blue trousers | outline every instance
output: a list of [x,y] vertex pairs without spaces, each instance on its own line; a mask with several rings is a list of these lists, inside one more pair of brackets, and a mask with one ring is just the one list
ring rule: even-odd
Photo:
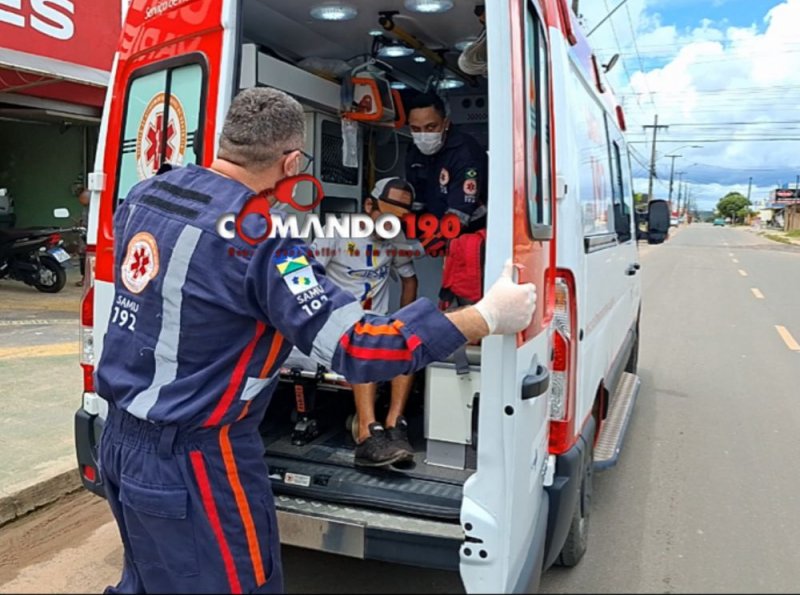
[[108,501],[120,530],[125,553],[122,577],[118,585],[107,588],[106,593],[282,593],[284,589],[276,514],[261,441],[256,424],[246,419],[230,426],[184,432],[178,426],[155,426],[110,406],[100,445],[100,468]]

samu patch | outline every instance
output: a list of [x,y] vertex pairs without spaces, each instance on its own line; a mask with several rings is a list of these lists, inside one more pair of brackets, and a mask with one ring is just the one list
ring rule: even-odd
[[307,266],[283,275],[284,281],[291,291],[293,295],[299,295],[319,286],[318,282],[311,266]]
[[464,182],[463,189],[465,196],[470,197],[475,197],[478,192],[478,185],[476,179],[468,179]]
[[475,179],[478,177],[478,173],[477,169],[473,168],[466,170],[466,178],[469,179]]
[[122,264],[120,276],[123,284],[129,291],[135,294],[140,294],[159,273],[159,252],[155,238],[147,232],[140,232],[133,236],[128,245],[125,258]]
[[446,186],[449,184],[450,180],[450,174],[449,172],[446,168],[442,168],[440,172],[439,181],[440,185],[442,186]]

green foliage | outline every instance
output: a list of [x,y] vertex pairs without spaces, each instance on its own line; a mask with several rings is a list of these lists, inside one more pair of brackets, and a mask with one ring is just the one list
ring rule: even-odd
[[733,221],[742,220],[750,213],[749,207],[751,204],[747,198],[738,192],[730,192],[718,202],[716,209],[720,216],[725,217],[730,217]]

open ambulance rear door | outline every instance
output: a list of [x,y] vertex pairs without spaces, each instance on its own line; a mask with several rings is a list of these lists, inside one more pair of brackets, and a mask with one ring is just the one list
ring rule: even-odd
[[553,218],[551,204],[550,125],[547,27],[538,1],[514,0],[494,3],[487,16],[490,93],[490,140],[489,207],[485,286],[489,286],[498,277],[507,258],[513,258],[520,282],[534,282],[537,288],[538,306],[532,325],[519,336],[493,336],[483,340],[482,349],[478,455],[477,471],[465,484],[461,519],[466,538],[461,550],[461,575],[467,592],[535,592],[542,570],[548,509],[544,483],[551,465],[548,455],[550,360],[550,305],[553,282]]

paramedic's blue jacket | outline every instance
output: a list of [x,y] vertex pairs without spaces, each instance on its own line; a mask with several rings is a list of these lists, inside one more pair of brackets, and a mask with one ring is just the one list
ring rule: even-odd
[[277,381],[277,372],[294,345],[355,383],[386,380],[421,368],[434,361],[444,359],[466,341],[464,335],[429,302],[421,299],[389,317],[366,315],[356,300],[330,282],[303,242],[295,239],[269,239],[254,247],[239,238],[225,240],[217,231],[217,219],[224,213],[237,213],[253,194],[246,186],[205,169],[191,166],[174,170],[137,185],[115,213],[115,295],[96,375],[98,393],[112,404],[138,418],[161,424],[175,424],[188,429],[221,426],[245,417],[263,415]]
[[424,155],[412,144],[408,151],[405,166],[407,180],[414,186],[416,194],[415,210],[431,213],[440,219],[446,214],[451,213],[457,215],[465,232],[485,227],[487,178],[487,158],[486,153],[474,138],[452,126],[446,136],[444,146],[434,155]]

